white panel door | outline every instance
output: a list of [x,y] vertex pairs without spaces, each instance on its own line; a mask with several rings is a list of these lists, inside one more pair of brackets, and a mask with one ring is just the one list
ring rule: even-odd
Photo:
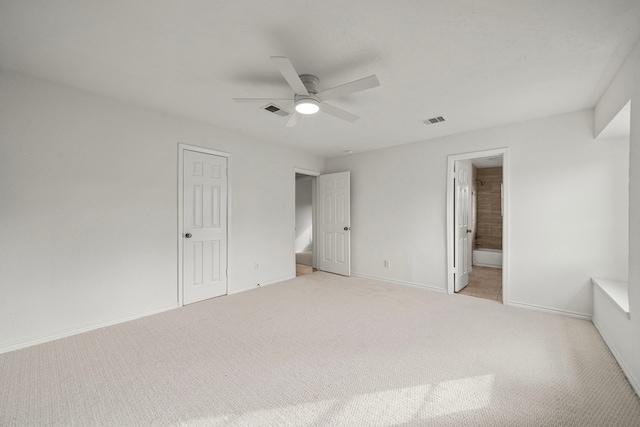
[[455,230],[455,253],[454,257],[455,263],[455,274],[454,281],[455,293],[464,288],[468,284],[469,274],[471,270],[472,251],[471,242],[471,218],[472,200],[470,190],[470,184],[472,173],[472,166],[470,160],[455,161],[455,190],[456,194],[454,200]]
[[350,277],[350,172],[343,172],[318,176],[318,208],[319,212],[318,229],[318,246],[319,252],[317,269]]
[[183,170],[183,269],[183,303],[187,304],[226,294],[227,288],[227,159],[220,156],[185,150]]

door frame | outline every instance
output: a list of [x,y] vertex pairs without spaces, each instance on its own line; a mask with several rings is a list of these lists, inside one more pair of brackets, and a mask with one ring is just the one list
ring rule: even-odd
[[303,174],[312,177],[312,196],[311,194],[312,202],[312,267],[317,268],[317,206],[317,177],[321,175],[321,172],[294,167],[293,170],[293,186],[292,199],[293,231],[292,240],[293,272],[293,276],[296,276],[295,240],[296,212],[296,174]]
[[454,277],[455,269],[454,265],[455,255],[455,234],[454,229],[455,225],[454,210],[455,187],[454,186],[454,166],[456,161],[461,160],[471,160],[479,158],[502,156],[503,160],[503,220],[502,253],[503,257],[502,276],[503,305],[509,305],[509,252],[509,225],[510,211],[509,207],[510,183],[509,179],[510,175],[509,152],[508,147],[500,148],[456,154],[449,155],[447,169],[447,214],[446,218],[447,254],[447,294],[454,294]]
[[184,225],[183,221],[184,215],[183,197],[184,175],[184,151],[191,151],[223,157],[227,158],[227,227],[226,231],[227,235],[227,245],[225,249],[227,255],[226,260],[227,264],[224,267],[227,272],[227,295],[229,288],[229,277],[228,273],[229,259],[229,249],[231,222],[231,187],[230,158],[231,154],[229,153],[192,145],[178,143],[178,193],[177,197],[178,213],[177,235],[178,255],[177,300],[180,307],[184,306],[183,297],[183,291],[184,287],[183,280],[183,243]]

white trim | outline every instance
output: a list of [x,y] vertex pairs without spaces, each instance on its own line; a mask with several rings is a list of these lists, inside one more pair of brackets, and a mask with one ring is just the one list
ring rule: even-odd
[[275,279],[255,285],[253,285],[239,289],[230,291],[229,290],[228,295],[231,295],[251,290],[281,282],[294,279],[296,278],[295,273],[293,275],[289,275],[281,277],[282,278]]
[[300,168],[294,167],[294,176],[296,172],[297,173],[312,176],[318,177],[317,176],[321,175],[321,172],[304,169]]
[[630,320],[628,287],[628,282],[615,280],[598,278],[592,277],[591,280],[594,286],[594,289],[599,289],[602,294],[628,319]]
[[351,275],[354,276],[361,277],[374,280],[382,281],[395,284],[417,288],[444,293],[448,293],[445,289],[417,283],[401,281],[380,277],[361,273],[360,273],[352,272]]
[[292,249],[293,257],[293,273],[295,278],[296,270],[295,247],[296,232],[295,234],[296,220],[296,179],[295,175],[298,173],[313,177],[312,178],[312,198],[312,267],[317,269],[317,214],[316,209],[317,205],[316,198],[316,193],[317,177],[321,175],[321,172],[315,171],[294,167],[293,170],[293,179],[294,181],[292,198],[293,200],[292,206],[293,224]]
[[502,273],[502,281],[503,305],[509,305],[509,228],[510,206],[509,200],[510,190],[510,172],[509,149],[508,147],[494,149],[457,154],[448,155],[447,178],[447,215],[446,219],[447,253],[447,294],[454,294],[454,223],[453,219],[454,211],[454,190],[453,183],[455,162],[459,160],[469,160],[487,157],[502,156],[503,160],[503,226],[502,249],[503,258]]
[[228,295],[232,295],[247,291],[258,288],[258,286],[254,285],[250,285],[252,286],[242,288],[240,289],[232,290],[228,292]]
[[510,306],[528,309],[545,312],[553,314],[576,318],[584,320],[592,320],[593,316],[590,314],[552,308],[547,307],[533,304],[521,303],[522,302],[508,301]]
[[101,328],[110,326],[126,322],[140,318],[179,308],[178,303],[173,305],[136,313],[124,316],[120,316],[95,323],[91,323],[81,327],[66,329],[24,340],[17,341],[9,343],[0,347],[0,354],[36,345],[71,336]]
[[296,278],[295,271],[293,275],[291,275],[291,274],[267,281],[260,283],[260,287],[271,285],[273,284],[282,282]]
[[198,152],[208,154],[216,155],[217,156],[230,158],[231,154],[230,153],[211,149],[202,147],[196,146],[180,143],[178,143],[178,148],[179,146],[180,151],[186,150]]
[[635,392],[640,398],[640,383],[633,375],[631,371],[625,363],[613,344],[613,343],[606,335],[594,318],[592,322],[599,333],[608,347],[624,373]]
[[231,173],[229,172],[231,168],[230,153],[210,149],[181,143],[178,143],[178,194],[177,198],[178,212],[178,222],[177,226],[178,232],[177,239],[178,251],[177,296],[178,306],[182,307],[184,305],[183,298],[183,264],[182,266],[183,252],[182,237],[184,233],[183,225],[183,184],[184,178],[183,174],[184,158],[184,152],[185,150],[225,157],[227,160],[227,245],[226,249],[227,253],[227,264],[225,268],[227,275],[227,285],[226,294],[229,294],[229,286],[230,278],[228,273],[229,261],[229,243],[231,239],[230,233],[231,227]]

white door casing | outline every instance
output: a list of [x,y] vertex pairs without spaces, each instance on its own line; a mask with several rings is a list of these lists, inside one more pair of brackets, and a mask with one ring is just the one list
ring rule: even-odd
[[455,253],[454,257],[455,267],[455,293],[464,288],[468,283],[469,276],[472,266],[471,227],[471,214],[472,202],[470,188],[470,182],[472,174],[472,166],[469,160],[455,161],[455,196],[454,200],[455,232]]
[[456,221],[454,209],[455,189],[455,163],[460,160],[468,160],[495,157],[502,157],[503,163],[503,231],[502,243],[503,251],[502,284],[503,304],[509,305],[510,297],[509,275],[510,257],[510,240],[509,236],[510,224],[510,157],[508,148],[496,148],[487,150],[454,154],[449,155],[447,161],[447,178],[446,182],[447,208],[446,222],[447,250],[447,294],[453,294],[455,290],[455,237]]
[[350,171],[318,176],[318,250],[318,269],[320,270],[347,276],[351,275],[350,260]]
[[182,256],[183,305],[222,295],[227,294],[227,195],[228,189],[227,166],[227,158],[207,153],[183,150],[183,175]]

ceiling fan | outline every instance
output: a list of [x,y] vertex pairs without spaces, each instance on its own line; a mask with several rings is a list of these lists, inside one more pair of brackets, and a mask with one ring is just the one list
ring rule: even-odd
[[271,59],[285,79],[294,91],[294,98],[233,98],[234,102],[245,103],[273,103],[285,101],[289,102],[293,101],[295,109],[286,123],[286,128],[295,126],[301,114],[310,115],[320,111],[349,122],[355,122],[359,117],[356,115],[326,103],[324,101],[354,93],[379,86],[380,84],[376,76],[374,75],[319,92],[317,87],[319,80],[317,76],[306,74],[298,75],[288,58],[274,55]]

